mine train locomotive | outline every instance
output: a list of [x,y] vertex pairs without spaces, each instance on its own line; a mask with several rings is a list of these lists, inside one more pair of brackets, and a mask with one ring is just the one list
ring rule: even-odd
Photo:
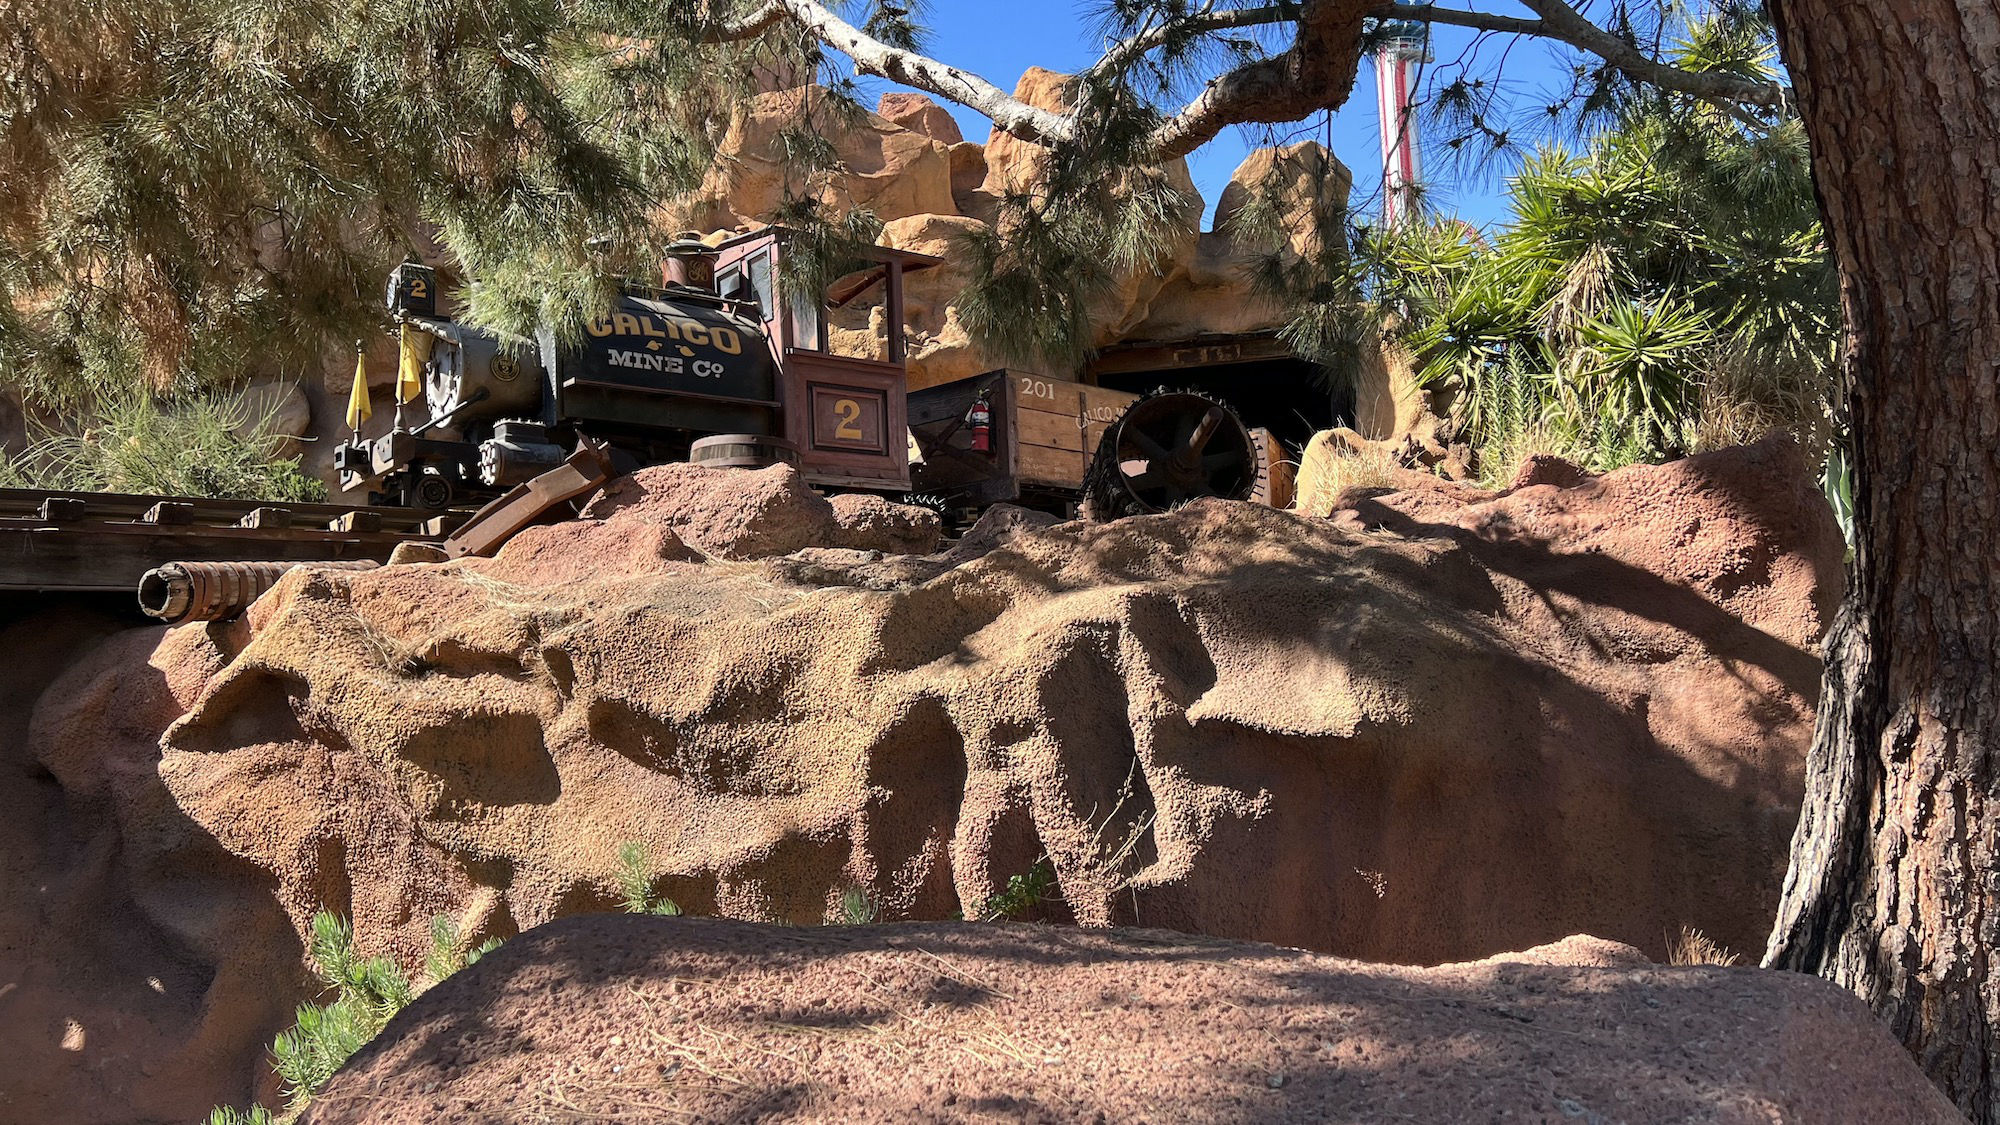
[[[711,244],[686,238],[670,249],[660,285],[624,285],[610,309],[569,340],[545,329],[533,341],[502,337],[441,315],[433,271],[409,262],[392,274],[388,297],[402,345],[393,425],[386,434],[341,445],[334,460],[345,490],[368,489],[368,506],[218,502],[191,497],[111,496],[0,488],[0,590],[138,591],[142,610],[169,623],[234,617],[298,564],[363,570],[405,556],[444,559],[491,555],[521,529],[569,514],[614,474],[678,460],[729,468],[792,464],[805,481],[826,491],[874,491],[930,504],[950,526],[991,505],[1011,502],[1099,520],[1157,512],[1203,498],[1246,499],[1282,506],[1283,445],[1195,387],[1145,394],[1003,369],[910,391],[906,376],[903,304],[904,275],[940,264],[938,259],[888,248],[865,248],[858,266],[823,287],[799,283],[809,272],[785,254],[794,232],[771,226]],[[366,370],[357,365],[352,420],[369,417]]]
[[[430,509],[481,503],[560,465],[583,436],[607,447],[617,472],[687,459],[725,465],[791,463],[816,487],[901,493],[909,490],[902,307],[904,274],[938,265],[938,258],[885,248],[869,248],[860,268],[834,281],[824,293],[805,293],[785,263],[793,232],[771,226],[712,245],[686,238],[670,247],[660,286],[624,285],[614,305],[569,342],[545,327],[534,341],[507,338],[441,316],[433,271],[407,262],[390,277],[388,304],[422,363],[422,396],[400,405],[390,432],[336,450],[342,488],[369,487],[371,502]],[[872,321],[887,330],[886,360],[836,355],[829,347],[829,319],[878,303],[885,313]]]

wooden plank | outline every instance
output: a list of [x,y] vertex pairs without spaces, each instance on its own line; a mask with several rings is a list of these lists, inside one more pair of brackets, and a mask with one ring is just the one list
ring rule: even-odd
[[908,397],[909,424],[913,429],[939,423],[947,423],[963,418],[976,398],[999,384],[1005,377],[1004,372],[984,375],[909,392]]
[[1084,433],[1079,424],[1080,420],[1075,413],[1054,413],[1040,409],[1030,408],[1024,403],[1018,417],[1018,440],[1024,445],[1032,445],[1079,452],[1084,451]]
[[1273,332],[1226,336],[1204,336],[1170,343],[1135,343],[1115,346],[1100,353],[1087,369],[1091,377],[1138,372],[1166,372],[1171,370],[1293,357],[1294,353]]
[[150,568],[172,561],[301,561],[358,559],[386,560],[402,535],[322,535],[312,537],[239,531],[232,535],[221,529],[162,529],[129,524],[117,527],[98,525],[90,530],[48,529],[0,532],[0,589],[21,590],[136,591],[140,577]]
[[1081,384],[1030,374],[1009,372],[1014,398],[1023,408],[1064,413],[1073,412],[1076,408],[1076,393]]
[[1081,487],[1086,463],[1086,457],[1080,452],[1026,444],[1017,445],[1017,475],[1020,481],[1076,489]]
[[1083,415],[1088,422],[1101,426],[1116,421],[1130,405],[1140,398],[1138,394],[1089,385],[1078,384],[1083,400]]
[[1082,413],[1085,423],[1083,431],[1083,450],[1088,455],[1094,455],[1106,431],[1140,396],[1136,394],[1085,385],[1081,389],[1083,401]]

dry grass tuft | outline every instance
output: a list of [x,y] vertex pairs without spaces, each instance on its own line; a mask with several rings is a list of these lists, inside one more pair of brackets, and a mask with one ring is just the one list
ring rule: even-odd
[[1668,964],[1683,966],[1707,965],[1722,966],[1732,966],[1741,962],[1741,956],[1712,940],[1693,926],[1683,925],[1678,936],[1669,942],[1668,953]]
[[1324,432],[1314,436],[1303,454],[1297,476],[1293,510],[1307,515],[1330,516],[1335,499],[1347,489],[1395,487],[1403,468],[1387,452],[1377,449],[1355,450],[1342,444],[1330,433]]

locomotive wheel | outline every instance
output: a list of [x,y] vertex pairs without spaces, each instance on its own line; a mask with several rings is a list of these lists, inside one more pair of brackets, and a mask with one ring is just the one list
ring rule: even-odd
[[1250,499],[1261,505],[1281,509],[1290,508],[1294,502],[1297,470],[1288,447],[1266,428],[1256,428],[1251,430],[1257,467],[1257,484]]
[[426,469],[413,475],[407,490],[407,506],[428,510],[441,511],[450,506],[454,496],[454,490],[450,481],[434,470]]
[[1199,498],[1250,499],[1258,485],[1258,459],[1251,433],[1227,406],[1198,392],[1162,390],[1136,401],[1105,431],[1084,481],[1083,515],[1086,520],[1103,521],[1132,515],[1162,512]]
[[938,516],[943,533],[948,536],[956,534],[961,527],[957,518],[958,510],[945,495],[934,492],[913,492],[902,495],[896,502],[904,505],[925,508]]

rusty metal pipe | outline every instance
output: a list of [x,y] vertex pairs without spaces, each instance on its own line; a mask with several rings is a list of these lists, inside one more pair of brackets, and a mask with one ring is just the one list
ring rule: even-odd
[[240,614],[259,596],[270,589],[291,569],[300,566],[349,571],[372,570],[381,564],[367,560],[308,562],[174,562],[146,571],[139,584],[138,599],[141,611],[170,625],[194,621],[225,621]]

